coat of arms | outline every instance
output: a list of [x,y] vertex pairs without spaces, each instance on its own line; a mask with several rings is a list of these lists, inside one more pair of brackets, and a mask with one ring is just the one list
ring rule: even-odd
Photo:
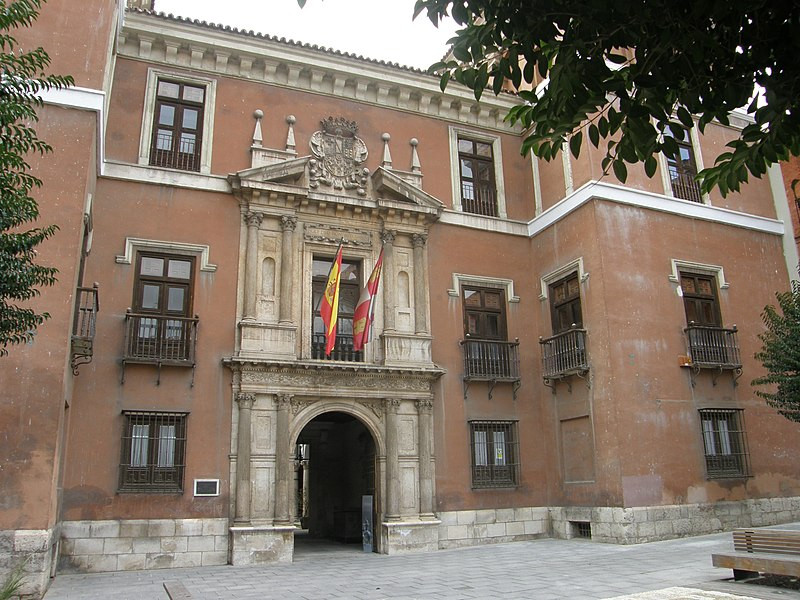
[[309,144],[314,158],[310,161],[309,178],[310,187],[315,188],[321,183],[337,190],[344,190],[356,189],[360,196],[366,196],[366,184],[369,171],[366,167],[358,167],[367,159],[368,153],[365,142],[357,137],[358,127],[354,121],[349,121],[341,117],[329,117],[321,121],[322,131],[317,131],[311,136]]

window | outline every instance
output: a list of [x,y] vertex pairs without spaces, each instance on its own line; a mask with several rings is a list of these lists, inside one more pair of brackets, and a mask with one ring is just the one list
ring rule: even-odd
[[173,168],[192,171],[200,171],[200,156],[205,97],[205,87],[181,82],[159,79],[156,88],[156,95],[150,164],[154,166]]
[[141,252],[137,255],[133,305],[133,312],[128,314],[128,327],[126,343],[126,358],[152,359],[172,361],[193,361],[194,347],[197,318],[191,318],[194,271],[194,257]]
[[119,492],[144,492],[161,493],[182,492],[185,463],[186,435],[186,418],[188,413],[123,411],[125,422],[122,441]]
[[497,192],[495,182],[493,151],[491,143],[465,138],[458,136],[458,149],[462,211],[487,216],[498,216],[497,203]]
[[490,217],[507,218],[503,174],[501,145],[500,138],[481,131],[452,126],[449,130],[452,187],[453,191],[453,210],[468,214]]
[[699,187],[695,179],[697,172],[697,166],[691,142],[688,138],[688,132],[684,132],[683,139],[676,139],[678,146],[678,155],[674,158],[667,158],[667,164],[671,187],[674,196],[680,198],[700,203],[704,202]]
[[516,422],[510,421],[470,421],[470,428],[472,471],[472,488],[513,487],[518,484],[518,447],[516,427]]
[[681,272],[680,279],[686,315],[687,324],[717,327],[721,326],[721,320],[718,300],[717,298],[715,277],[711,275],[704,275]]
[[464,328],[466,336],[474,339],[507,340],[506,329],[505,300],[503,289],[470,287],[464,285],[462,289],[464,312]]
[[314,257],[312,263],[313,327],[312,334],[312,358],[359,362],[363,360],[363,351],[353,351],[353,318],[360,294],[360,276],[359,262],[343,259],[340,284],[336,342],[330,356],[325,356],[325,330],[320,311],[321,300],[325,289],[333,258],[321,257]]
[[574,272],[566,277],[550,285],[551,315],[552,320],[553,334],[561,333],[575,327],[582,328],[582,318],[580,292],[578,273]]
[[739,409],[704,409],[699,411],[702,430],[707,476],[711,478],[742,477],[749,475],[749,463],[743,419],[743,411]]

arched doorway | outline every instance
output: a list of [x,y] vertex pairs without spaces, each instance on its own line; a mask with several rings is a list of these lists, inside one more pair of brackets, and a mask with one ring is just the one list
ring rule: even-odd
[[306,424],[298,435],[295,445],[296,470],[295,475],[295,514],[301,526],[295,543],[315,543],[322,540],[361,546],[364,523],[364,496],[372,497],[371,524],[375,531],[376,481],[376,444],[371,433],[359,419],[345,412],[332,411],[318,415]]

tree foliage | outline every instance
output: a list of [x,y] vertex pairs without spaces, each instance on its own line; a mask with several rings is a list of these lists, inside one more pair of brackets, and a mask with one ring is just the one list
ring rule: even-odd
[[[687,130],[696,125],[701,132],[712,121],[728,124],[730,111],[743,107],[753,120],[716,160],[716,164],[698,174],[705,192],[717,186],[723,195],[736,190],[752,175],[759,178],[772,163],[800,153],[800,2],[760,0],[696,1],[652,0],[416,0],[415,17],[424,11],[435,25],[448,13],[463,27],[452,40],[452,59],[437,63],[430,68],[440,76],[443,90],[451,79],[470,87],[478,100],[486,88],[498,95],[508,81],[525,103],[511,109],[506,119],[523,126],[527,134],[521,150],[550,161],[566,142],[577,158],[586,134],[593,147],[608,139],[608,150],[602,166],[624,182],[628,164],[643,163],[648,177],[656,173],[658,152],[674,158]],[[756,84],[764,90],[761,104],[753,96]]]
[[766,307],[762,315],[767,330],[759,336],[763,344],[762,350],[755,355],[764,366],[769,374],[752,381],[753,385],[768,386],[772,391],[757,390],[756,394],[766,400],[769,405],[777,409],[780,414],[793,421],[800,422],[800,281],[792,281],[791,291],[776,294],[779,310],[772,306]]
[[41,186],[41,180],[31,174],[27,156],[31,154],[44,154],[51,151],[51,147],[37,137],[33,124],[38,121],[36,109],[43,104],[39,95],[42,90],[65,87],[73,83],[70,77],[45,75],[44,71],[51,59],[41,47],[25,52],[11,33],[21,27],[30,27],[38,16],[43,0],[0,0],[0,356],[8,353],[8,346],[30,340],[34,330],[50,316],[47,312],[38,313],[31,308],[21,305],[39,294],[38,286],[53,285],[57,269],[36,264],[36,246],[54,234],[57,229],[55,225],[28,228],[39,216],[38,206],[31,194],[32,190]]

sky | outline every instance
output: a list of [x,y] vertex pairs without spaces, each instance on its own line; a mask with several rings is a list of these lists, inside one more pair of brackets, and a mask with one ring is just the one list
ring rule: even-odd
[[300,9],[296,0],[155,0],[155,11],[230,26],[326,47],[372,58],[424,69],[441,58],[447,50],[447,40],[453,36],[456,26],[451,19],[435,28],[424,13],[412,21],[415,0],[308,0],[304,8]]

